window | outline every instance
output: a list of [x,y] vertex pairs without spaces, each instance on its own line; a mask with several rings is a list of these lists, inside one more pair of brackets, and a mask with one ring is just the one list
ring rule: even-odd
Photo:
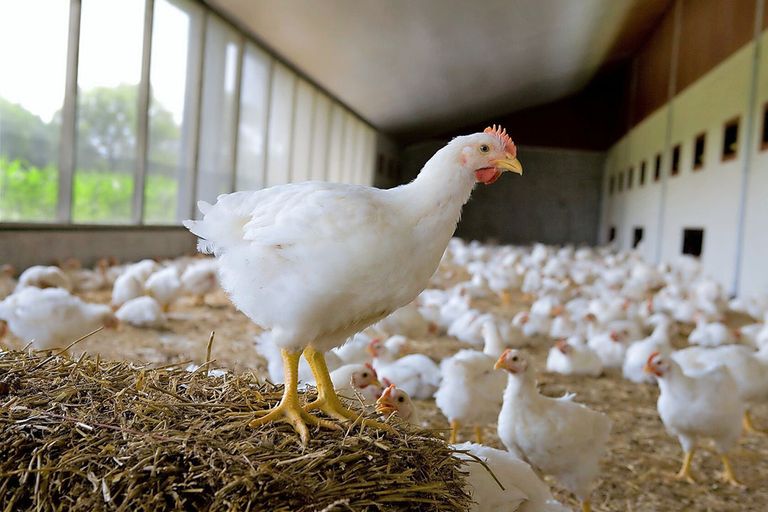
[[706,134],[701,132],[695,139],[694,145],[693,162],[693,171],[701,170],[704,166]]
[[136,165],[136,152],[138,101],[138,86],[141,76],[143,37],[144,4],[140,2],[124,2],[120,0],[82,0],[78,73],[77,153],[73,187],[72,219],[79,223],[129,223],[132,219],[134,176]]
[[644,228],[640,227],[635,227],[633,231],[633,236],[632,249],[637,248],[643,239],[644,232]]
[[262,50],[249,42],[245,47],[241,83],[237,154],[236,185],[236,190],[257,190],[265,187],[265,155],[270,77],[272,58]]
[[722,157],[722,161],[728,161],[736,158],[738,151],[739,119],[737,116],[736,118],[726,123],[724,127],[723,138]]
[[681,148],[680,143],[673,148],[672,156],[671,175],[675,176],[679,174],[680,158],[680,152]]
[[193,172],[195,119],[197,108],[197,86],[199,79],[199,61],[202,48],[199,36],[202,30],[202,11],[200,7],[189,2],[157,0],[154,4],[151,65],[150,72],[150,96],[148,123],[148,153],[143,208],[143,221],[148,224],[171,224],[187,218],[191,213]]
[[357,120],[350,112],[345,112],[345,121],[344,137],[342,146],[343,150],[342,157],[342,182],[347,183],[354,183],[354,158],[357,133]]
[[763,118],[761,140],[761,150],[768,150],[768,103],[765,103],[763,110]]
[[611,226],[609,229],[608,240],[609,242],[613,242],[615,240],[616,236],[616,228],[615,226]]
[[685,228],[683,231],[683,239],[682,254],[691,255],[697,257],[701,256],[703,247],[704,230],[699,228]]
[[618,175],[618,191],[620,194],[623,190],[624,184],[624,176],[622,172],[621,171]]
[[267,150],[267,186],[272,186],[287,183],[291,180],[290,156],[293,124],[293,104],[296,85],[296,75],[284,65],[276,63],[272,77],[268,132],[269,134]]
[[628,191],[632,188],[634,180],[634,167],[630,167],[628,173],[627,186]]
[[237,67],[239,56],[238,34],[226,24],[213,16],[208,16],[208,21],[205,38],[205,51],[202,90],[202,99],[198,164],[197,199],[214,203],[218,195],[229,192],[233,189],[234,165],[233,143],[235,134]]
[[660,180],[661,174],[661,169],[662,157],[661,153],[658,153],[655,158],[654,169],[654,182],[658,182]]
[[647,161],[643,160],[640,165],[640,169],[639,186],[644,186],[646,179],[646,162]]
[[52,221],[56,219],[59,175],[58,166],[59,137],[65,86],[69,13],[69,3],[58,0],[40,0],[33,2],[0,2],[0,68],[2,75],[0,79],[0,222],[31,221]]
[[310,180],[310,168],[311,134],[314,96],[314,88],[304,80],[299,80],[296,89],[294,116],[294,125],[291,140],[292,145],[291,166],[291,182],[300,182]]
[[310,175],[312,180],[327,180],[327,165],[329,142],[329,127],[331,106],[332,104],[328,96],[318,91],[316,94],[314,105],[313,129],[310,164]]

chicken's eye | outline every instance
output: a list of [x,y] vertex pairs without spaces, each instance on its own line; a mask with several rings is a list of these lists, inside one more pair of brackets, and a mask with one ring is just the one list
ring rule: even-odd
[[366,372],[365,371],[362,375],[363,378],[368,378],[368,373]]
[[513,362],[517,362],[519,358],[517,357],[519,356],[513,356],[512,359]]
[[486,144],[483,144],[479,146],[479,149],[481,153],[487,153],[490,151],[490,147]]
[[397,398],[398,402],[404,402],[404,398],[405,397],[401,396]]

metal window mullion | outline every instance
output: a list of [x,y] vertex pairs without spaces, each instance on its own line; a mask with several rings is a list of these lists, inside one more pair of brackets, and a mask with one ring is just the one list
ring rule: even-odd
[[235,76],[235,88],[233,96],[234,108],[231,131],[231,162],[230,185],[229,192],[235,192],[237,185],[237,169],[238,157],[239,135],[239,127],[241,104],[242,77],[245,49],[245,36],[239,33],[238,50],[238,55]]
[[154,10],[154,0],[145,0],[141,75],[138,88],[137,115],[136,159],[134,171],[134,179],[132,213],[132,220],[134,224],[143,224],[145,187],[148,162],[148,142],[150,95],[150,74],[152,43],[152,30]]
[[266,94],[264,127],[263,138],[264,136],[263,160],[264,160],[262,172],[262,188],[266,188],[270,186],[268,179],[269,175],[269,155],[270,133],[270,122],[272,106],[272,98],[273,86],[276,64],[276,60],[271,57],[267,80],[267,90]]
[[307,181],[313,181],[311,161],[312,162],[315,141],[314,138],[314,131],[315,127],[314,125],[316,113],[317,96],[318,92],[316,88],[311,84],[310,85],[312,93],[312,101],[310,111],[308,143],[307,156],[305,164],[307,173]]
[[291,105],[291,116],[289,132],[288,166],[288,174],[286,182],[291,184],[293,177],[294,153],[296,144],[295,135],[295,131],[297,110],[297,101],[299,80],[298,76],[294,75]]
[[196,209],[198,182],[199,182],[200,139],[202,120],[203,87],[204,79],[205,59],[207,40],[208,10],[203,8],[201,20],[201,28],[200,39],[202,43],[200,47],[200,53],[197,65],[197,82],[195,85],[197,94],[195,112],[193,120],[194,126],[191,144],[192,149],[191,164],[191,181],[189,203],[189,214],[192,219],[196,218]]
[[81,0],[70,0],[67,56],[64,100],[62,108],[62,121],[60,131],[59,164],[57,209],[57,220],[62,223],[71,223],[72,216],[73,184],[76,161],[77,127],[77,81],[79,57],[79,48],[81,13]]

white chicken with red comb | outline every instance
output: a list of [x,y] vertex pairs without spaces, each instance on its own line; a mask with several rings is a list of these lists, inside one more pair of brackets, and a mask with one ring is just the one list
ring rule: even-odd
[[[339,429],[339,425],[308,414],[315,409],[344,422],[358,419],[359,414],[343,405],[336,395],[322,354],[414,300],[427,285],[435,272],[459,220],[462,208],[477,183],[492,184],[505,171],[522,172],[514,143],[502,128],[493,126],[480,133],[455,138],[430,159],[413,182],[388,190],[357,185],[311,182],[282,185],[256,191],[237,192],[219,196],[215,205],[199,202],[203,219],[186,221],[185,226],[200,238],[199,250],[216,255],[219,266],[220,283],[236,307],[257,324],[272,331],[272,341],[281,349],[285,367],[285,392],[280,404],[251,422],[253,428],[275,420],[291,423],[305,445],[309,438],[308,424]],[[297,388],[298,365],[302,352],[312,368],[318,387],[318,400],[305,406],[300,405]]]
[[599,473],[599,460],[605,453],[612,422],[606,415],[573,401],[573,395],[567,395],[558,399],[541,395],[536,386],[534,370],[525,354],[519,350],[507,349],[498,360],[494,368],[508,371],[508,381],[498,422],[498,436],[506,448],[520,455],[533,466],[554,478],[581,501],[583,512],[591,511],[590,498],[594,482]]
[[698,440],[705,438],[712,439],[721,457],[724,470],[723,477],[725,481],[734,485],[739,485],[731,466],[728,454],[736,444],[741,434],[742,424],[741,420],[746,408],[739,394],[736,382],[728,369],[720,366],[696,375],[686,375],[675,360],[657,352],[650,355],[644,370],[657,378],[660,390],[657,407],[661,419],[668,433],[678,438],[684,453],[683,464],[676,477],[694,483],[691,467]]

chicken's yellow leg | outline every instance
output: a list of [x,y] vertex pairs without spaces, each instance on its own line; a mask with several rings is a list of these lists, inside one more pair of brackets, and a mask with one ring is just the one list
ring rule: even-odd
[[477,444],[483,444],[484,437],[483,434],[483,429],[481,426],[477,425],[474,428],[475,436],[475,440]]
[[581,506],[582,512],[591,512],[591,500],[588,498],[581,502]]
[[458,437],[458,433],[460,426],[459,420],[452,420],[450,423],[450,431],[449,444],[456,444]]
[[741,486],[741,484],[736,478],[729,460],[728,456],[722,453],[721,458],[723,466],[723,472],[722,476],[723,480],[732,485]]
[[323,353],[318,351],[311,347],[306,347],[303,353],[315,377],[318,393],[318,398],[305,406],[304,410],[309,411],[317,409],[331,417],[344,421],[351,420],[369,426],[392,432],[392,426],[376,421],[362,418],[362,413],[355,412],[344,405],[340,400],[334,389]]
[[685,480],[691,483],[695,483],[694,479],[691,472],[691,467],[695,449],[693,449],[689,452],[686,452],[684,456],[683,463],[682,467],[676,475],[675,478],[679,480]]
[[265,415],[250,422],[249,426],[254,428],[271,422],[282,421],[291,424],[300,437],[304,445],[308,444],[309,436],[307,424],[315,425],[339,430],[339,426],[328,421],[313,417],[302,409],[298,395],[298,366],[301,352],[291,352],[284,349],[281,352],[284,364],[285,381],[284,386],[284,392],[281,402],[274,408],[268,411],[259,411]]
[[768,430],[760,429],[755,426],[752,420],[750,410],[745,410],[743,417],[743,427],[746,432],[751,433],[768,434]]

